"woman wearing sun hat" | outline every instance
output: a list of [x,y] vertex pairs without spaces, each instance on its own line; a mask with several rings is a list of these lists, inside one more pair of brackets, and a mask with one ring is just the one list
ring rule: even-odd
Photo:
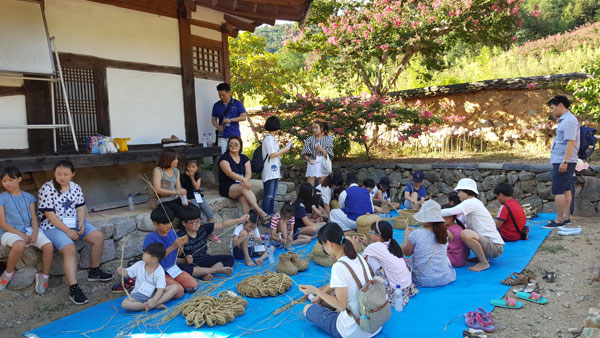
[[404,242],[402,248],[404,254],[408,256],[413,255],[412,260],[412,265],[413,271],[412,278],[415,285],[421,287],[433,287],[446,285],[456,280],[456,273],[447,256],[448,239],[444,220],[441,215],[441,206],[433,200],[428,200],[423,203],[419,212],[412,216],[418,221],[422,223],[423,227],[418,229],[410,228],[406,229],[404,235]]
[[467,228],[460,233],[464,243],[476,254],[479,262],[468,269],[472,271],[482,271],[489,268],[489,263],[488,258],[494,258],[500,256],[503,252],[504,243],[496,227],[495,222],[490,213],[482,202],[477,198],[478,194],[477,185],[475,181],[469,178],[462,178],[457,184],[454,190],[458,191],[458,196],[462,202],[456,206],[451,208],[443,209],[441,213],[443,217],[462,214],[465,216]]

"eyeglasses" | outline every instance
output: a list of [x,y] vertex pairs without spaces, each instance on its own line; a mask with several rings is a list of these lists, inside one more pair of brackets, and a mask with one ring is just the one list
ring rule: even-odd
[[231,143],[230,142],[229,147],[238,147],[241,145],[238,143]]
[[380,233],[374,231],[370,231],[367,233],[375,235],[380,235]]

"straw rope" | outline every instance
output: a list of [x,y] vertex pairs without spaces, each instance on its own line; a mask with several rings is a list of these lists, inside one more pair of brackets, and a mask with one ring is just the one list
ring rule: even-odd
[[260,298],[268,296],[276,296],[279,294],[284,294],[292,285],[292,280],[288,275],[281,273],[267,272],[262,275],[252,276],[248,277],[240,282],[237,286],[237,289],[240,294],[247,297],[256,298]]
[[182,314],[186,319],[187,324],[196,328],[201,327],[206,324],[210,327],[217,325],[224,325],[234,320],[236,316],[240,316],[244,314],[247,301],[238,295],[230,291],[221,291],[217,297],[207,296],[196,297],[193,301],[187,302],[183,307]]

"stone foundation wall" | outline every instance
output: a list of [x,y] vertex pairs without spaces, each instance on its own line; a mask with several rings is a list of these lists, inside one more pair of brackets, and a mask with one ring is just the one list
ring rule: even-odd
[[[150,217],[151,209],[147,203],[136,205],[136,210],[132,212],[125,208],[116,209],[90,214],[87,219],[104,234],[104,250],[100,266],[105,270],[114,273],[121,264],[121,256],[125,265],[130,258],[142,254],[142,247],[145,236],[155,230]],[[18,290],[33,284],[35,273],[41,269],[41,251],[34,247],[28,247],[17,264],[15,275],[9,285],[9,289]],[[204,199],[211,207],[217,222],[227,219],[237,218],[243,214],[239,201],[219,196],[217,190],[204,191]],[[290,182],[281,182],[276,196],[275,211],[279,210],[284,201],[292,201],[296,199],[295,185]],[[90,259],[90,244],[84,241],[78,241],[76,244],[78,269],[89,269]],[[64,275],[62,266],[63,262],[63,255],[55,251],[50,271],[50,275]],[[229,253],[229,241],[223,239],[219,245],[209,246],[209,253]],[[262,180],[251,180],[253,190],[261,205],[263,192]],[[0,261],[6,261],[10,250],[8,246],[0,246]]]
[[[381,177],[386,176],[390,178],[391,184],[390,192],[394,199],[398,201],[398,195],[405,186],[412,181],[413,171],[420,170],[426,174],[423,184],[427,189],[428,196],[441,203],[445,203],[445,197],[455,186],[460,179],[466,177],[474,179],[477,183],[480,194],[479,198],[490,208],[498,207],[498,203],[493,193],[494,187],[499,183],[507,182],[514,187],[514,197],[522,204],[528,203],[535,207],[538,212],[556,212],[554,201],[554,197],[551,193],[551,165],[508,164],[496,163],[462,164],[420,164],[391,163],[387,164],[364,165],[360,164],[335,164],[333,170],[345,175],[351,172],[357,174],[359,182],[372,177],[377,183]],[[600,210],[600,167],[596,166],[585,172],[577,173],[577,178],[575,198],[575,216],[597,216]],[[294,182],[297,186],[306,181],[305,176],[306,165],[300,164],[283,166],[282,171],[283,179]]]

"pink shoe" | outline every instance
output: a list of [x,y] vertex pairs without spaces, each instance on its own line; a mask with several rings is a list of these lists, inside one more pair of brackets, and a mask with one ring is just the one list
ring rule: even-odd
[[221,241],[221,239],[214,234],[211,234],[209,237],[210,240],[216,243],[220,243]]

